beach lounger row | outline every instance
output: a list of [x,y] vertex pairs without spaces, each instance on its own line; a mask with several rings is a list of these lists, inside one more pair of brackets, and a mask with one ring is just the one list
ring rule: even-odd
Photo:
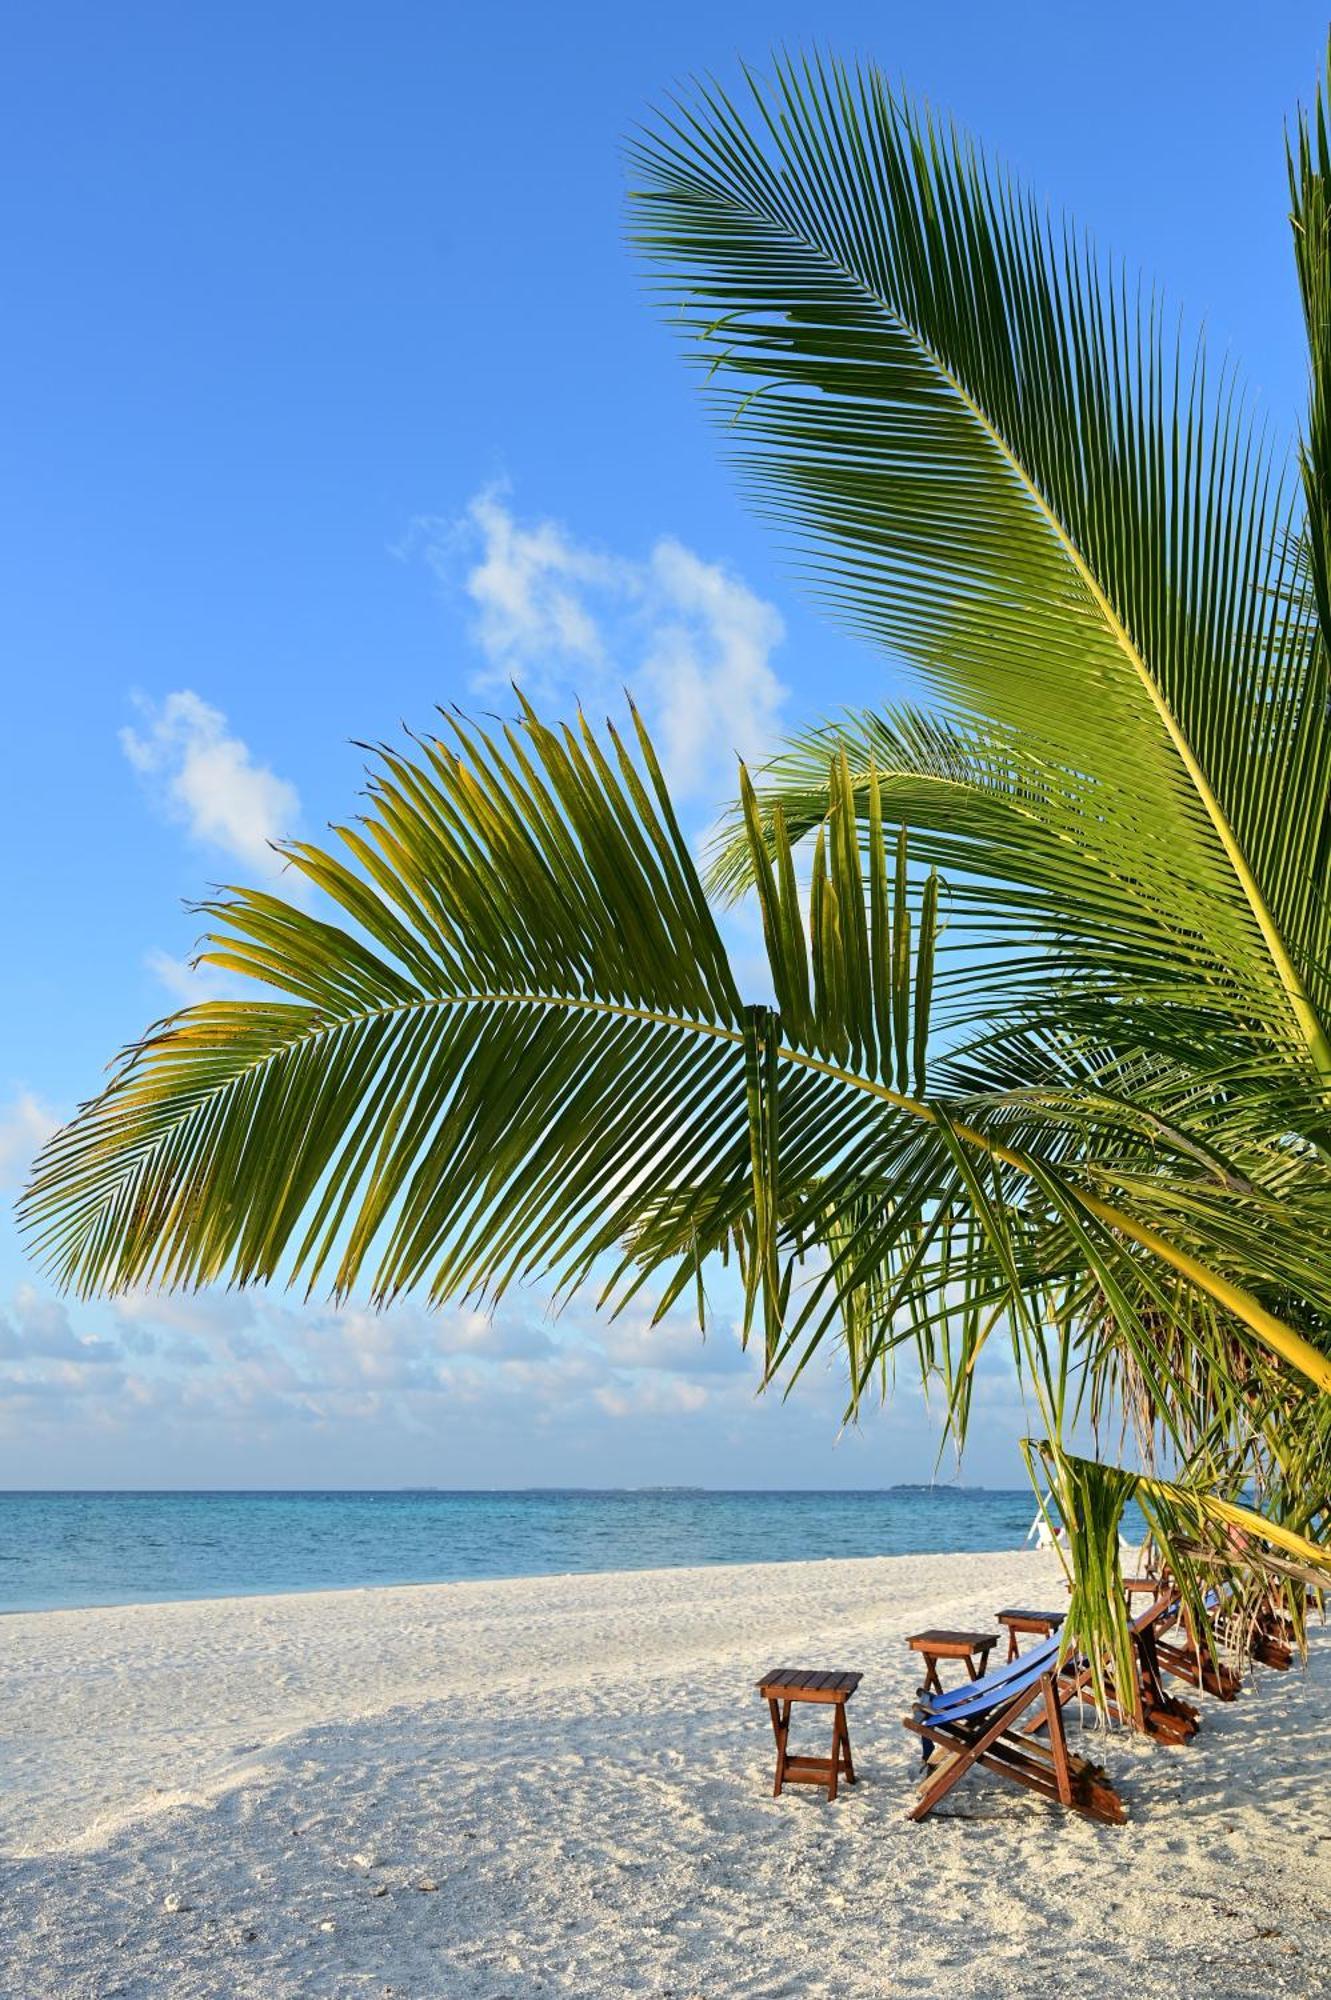
[[[912,1635],[908,1642],[924,1662],[925,1677],[905,1726],[921,1739],[924,1770],[911,1818],[922,1821],[970,1771],[980,1767],[1101,1824],[1120,1824],[1127,1815],[1105,1768],[1071,1751],[1063,1711],[1089,1693],[1095,1678],[1090,1660],[1064,1648],[1065,1611],[1009,1607],[996,1616],[1008,1636],[1008,1656],[991,1670],[988,1657],[1000,1640],[992,1633],[936,1629]],[[1169,1678],[1227,1701],[1235,1699],[1241,1685],[1237,1670],[1220,1656],[1218,1639],[1279,1670],[1291,1666],[1297,1637],[1289,1617],[1272,1605],[1255,1620],[1232,1617],[1222,1590],[1210,1591],[1204,1605],[1212,1630],[1200,1636],[1191,1626],[1177,1589],[1167,1577],[1127,1579],[1128,1602],[1145,1591],[1151,1602],[1130,1618],[1135,1688],[1118,1688],[1108,1667],[1100,1675],[1101,1703],[1110,1717],[1170,1744],[1186,1744],[1198,1733],[1198,1709],[1169,1690]],[[777,1748],[776,1795],[791,1780],[816,1783],[835,1799],[839,1778],[855,1783],[844,1709],[860,1679],[859,1673],[774,1669],[759,1685],[771,1709]],[[835,1719],[831,1757],[790,1756],[786,1745],[793,1702],[833,1703]],[[939,1662],[960,1662],[968,1678],[948,1689],[939,1680]],[[1020,1652],[1024,1637],[1036,1642]]]
[[[1073,1654],[1061,1659],[1063,1613],[1013,1609],[998,1614],[1009,1633],[1009,1655],[1004,1664],[951,1690],[939,1691],[936,1677],[922,1688],[904,1726],[922,1738],[925,1772],[911,1818],[923,1820],[968,1772],[980,1766],[1102,1824],[1120,1824],[1127,1814],[1104,1768],[1069,1751],[1063,1709],[1088,1691],[1093,1679],[1091,1661]],[[1102,1675],[1110,1718],[1130,1722],[1161,1741],[1179,1744],[1191,1740],[1199,1726],[1198,1709],[1167,1691],[1165,1676],[1175,1677],[1222,1700],[1234,1700],[1240,1685],[1238,1673],[1190,1628],[1177,1593],[1159,1579],[1151,1579],[1153,1601],[1131,1620],[1136,1690],[1116,1690],[1111,1674]],[[1287,1621],[1270,1612],[1244,1631],[1251,1656],[1281,1670],[1292,1663],[1295,1636]],[[1206,1599],[1207,1613],[1224,1627],[1224,1600],[1217,1590]],[[1023,1655],[1018,1649],[1018,1634],[1043,1633]]]

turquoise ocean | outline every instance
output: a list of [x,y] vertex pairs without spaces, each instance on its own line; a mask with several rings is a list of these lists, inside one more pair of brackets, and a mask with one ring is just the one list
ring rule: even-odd
[[838,1492],[651,1490],[147,1492],[0,1492],[0,1612],[424,1582],[698,1565],[1018,1549],[1036,1512],[1032,1493],[936,1486]]

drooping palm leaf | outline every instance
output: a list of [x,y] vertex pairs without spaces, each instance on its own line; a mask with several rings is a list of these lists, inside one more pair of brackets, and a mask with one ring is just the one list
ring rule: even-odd
[[[239,892],[217,907],[206,961],[288,997],[201,1005],[169,1019],[132,1050],[106,1090],[44,1148],[22,1209],[36,1247],[60,1281],[86,1291],[291,1277],[344,1294],[365,1276],[378,1300],[423,1287],[434,1297],[496,1298],[518,1276],[573,1287],[627,1243],[626,1282],[672,1267],[671,1296],[703,1257],[746,1230],[772,1345],[819,1341],[886,1276],[904,1310],[923,1309],[946,1282],[972,1285],[1016,1314],[1072,1261],[1116,1295],[1180,1276],[1216,1299],[1293,1366],[1331,1379],[1331,1362],[1255,1297],[1274,1269],[1276,1208],[1260,1192],[1220,1208],[1206,1170],[1184,1152],[1169,1175],[1128,1172],[1141,1140],[1125,1126],[1120,1177],[1131,1201],[1108,1200],[1093,1163],[1061,1154],[1062,1122],[1048,1107],[920,1095],[932,956],[932,891],[926,888],[912,945],[903,856],[882,826],[866,880],[850,819],[847,772],[833,773],[844,807],[806,924],[788,843],[754,853],[779,1011],[742,1004],[644,731],[637,765],[615,732],[550,731],[530,712],[498,742],[456,720],[415,759],[383,751],[366,820],[341,832],[346,859],[311,845],[292,846],[291,862],[347,920],[338,924],[270,894]],[[837,1234],[836,1252],[791,1301],[793,1268]]]
[[[289,849],[291,864],[324,894],[341,924],[272,895],[242,891],[208,910],[216,926],[204,960],[288,997],[201,1005],[169,1019],[130,1052],[108,1089],[46,1147],[22,1207],[36,1247],[60,1280],[86,1291],[288,1276],[344,1294],[366,1274],[377,1299],[424,1284],[434,1296],[496,1297],[519,1274],[574,1284],[629,1240],[639,1269],[657,1269],[689,1242],[716,1249],[755,1212],[755,1177],[777,1171],[759,1145],[774,1045],[770,1009],[744,1008],[644,732],[636,764],[615,732],[548,731],[531,712],[499,742],[451,718],[452,744],[427,742],[417,758],[383,751],[366,821],[341,831],[343,856],[306,844]],[[819,924],[811,941],[797,917],[778,976],[803,979],[808,997],[782,1050],[782,1167],[797,1188],[870,1145],[869,1131],[894,1122],[919,1145],[928,1123],[874,1086],[878,1073],[922,1061],[911,1010],[928,1004],[928,956],[905,943],[901,908],[868,919],[853,840],[824,869]]]

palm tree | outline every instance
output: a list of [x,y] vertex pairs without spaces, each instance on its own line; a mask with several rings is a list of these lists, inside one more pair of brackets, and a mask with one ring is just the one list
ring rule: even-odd
[[[639,235],[700,361],[742,476],[766,513],[794,528],[808,579],[833,612],[910,664],[940,706],[842,717],[797,741],[762,778],[755,818],[768,837],[797,838],[839,809],[829,761],[839,760],[864,839],[872,843],[870,792],[949,884],[950,964],[940,998],[956,1034],[934,1086],[1020,1123],[1023,1149],[1049,1154],[1123,1208],[1145,1195],[1154,1234],[1197,1261],[1167,1302],[1142,1285],[1160,1244],[1108,1286],[1089,1239],[1068,1257],[1055,1294],[1061,1381],[1074,1351],[1096,1407],[1128,1374],[1148,1456],[1164,1436],[1196,1489],[1259,1479],[1304,1526],[1326,1506],[1326,1322],[1319,1289],[1288,1266],[1232,1265],[1253,1300],[1300,1328],[1320,1359],[1273,1347],[1319,1395],[1251,1375],[1244,1334],[1262,1330],[1211,1282],[1252,1200],[1271,1200],[1325,1243],[1331,1002],[1328,480],[1331,476],[1331,271],[1327,135],[1321,91],[1289,154],[1295,245],[1310,346],[1311,410],[1294,480],[1253,425],[1234,382],[1164,336],[1161,304],[1050,217],[961,137],[909,108],[873,70],[779,62],[770,85],[747,75],[745,107],[709,87],[674,105],[637,147]],[[752,879],[753,827],[718,853],[714,884],[734,890]]]
[[[638,147],[640,237],[696,341],[743,470],[765,509],[799,530],[815,585],[836,611],[915,666],[942,706],[845,717],[808,735],[742,788],[713,872],[721,894],[751,888],[761,907],[774,1000],[745,1004],[644,730],[548,729],[530,709],[499,733],[446,716],[439,737],[378,753],[365,820],[287,852],[320,904],[238,889],[212,905],[205,962],[259,982],[263,997],[198,1005],[155,1026],[41,1156],[21,1208],[37,1256],[81,1293],[266,1280],[493,1303],[517,1280],[595,1291],[612,1308],[650,1285],[658,1316],[689,1296],[705,1324],[711,1264],[733,1255],[769,1377],[791,1383],[824,1341],[841,1343],[852,1412],[902,1357],[942,1388],[959,1439],[985,1344],[1009,1340],[1047,1429],[1033,1453],[1073,1530],[1074,1624],[1094,1649],[1127,1646],[1115,1576],[1119,1517],[1132,1492],[1194,1599],[1212,1576],[1318,1561],[1331,1489],[1331,915],[1327,912],[1328,728],[1328,148],[1319,111],[1292,156],[1296,234],[1312,351],[1312,410],[1297,483],[1285,482],[1233,389],[1164,341],[1160,310],[870,72],[783,64],[742,115],[715,90],[677,106]],[[1138,1420],[1146,1471],[1097,1464],[1074,1449],[1078,1418]]]

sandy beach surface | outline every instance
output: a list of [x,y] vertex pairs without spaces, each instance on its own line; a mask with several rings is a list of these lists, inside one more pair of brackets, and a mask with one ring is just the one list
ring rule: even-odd
[[[1116,1732],[1096,1744],[1131,1809],[1128,1827],[1099,1829],[988,1778],[966,1779],[929,1823],[907,1821],[919,1747],[899,1724],[920,1674],[903,1636],[928,1625],[991,1626],[999,1606],[1063,1598],[1052,1558],[1008,1553],[640,1572],[19,1615],[0,1620],[0,1993],[8,2000],[310,1996],[310,2000],[526,2000],[526,1996],[868,1996],[1321,1995],[1331,1988],[1331,1636],[1316,1635],[1308,1670],[1261,1675],[1232,1706],[1204,1700],[1204,1730],[1192,1746],[1166,1750]],[[848,1712],[861,1783],[834,1802],[803,1786],[772,1799],[773,1743],[754,1679],[776,1663],[859,1668],[865,1679]],[[823,1749],[824,1717],[803,1711],[805,1747]]]

